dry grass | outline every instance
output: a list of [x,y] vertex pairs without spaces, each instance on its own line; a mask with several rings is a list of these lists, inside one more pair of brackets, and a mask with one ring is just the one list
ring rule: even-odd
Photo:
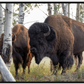
[[[62,69],[58,71],[57,75],[52,75],[52,72],[50,72],[50,65],[45,63],[41,63],[39,66],[33,63],[32,65],[31,63],[30,72],[31,70],[30,74],[28,74],[28,70],[26,67],[26,73],[24,76],[22,72],[23,72],[21,65],[18,74],[19,72],[18,77],[19,78],[16,78],[17,83],[18,82],[22,81],[27,82],[46,82],[44,81],[51,82],[84,82],[84,64],[82,64],[82,65],[78,71],[76,72],[74,72],[76,68],[76,67],[74,64],[72,68],[73,69],[67,70],[66,74],[62,75],[61,74]],[[13,63],[11,66],[11,72],[15,78],[15,71]]]
[[[52,75],[52,72],[50,72],[50,66],[49,62],[45,63],[47,62],[43,63],[45,62],[40,63],[39,67],[37,64],[35,64],[34,60],[30,67],[30,74],[28,74],[28,70],[26,67],[26,74],[23,74],[23,70],[21,66],[20,67],[18,71],[18,76],[19,77],[15,78],[17,82],[22,82],[20,81],[25,82],[84,82],[84,62],[81,66],[80,69],[76,72],[74,72],[76,68],[76,67],[74,64],[72,68],[73,69],[67,70],[66,74],[61,75],[62,68],[60,71],[59,69],[57,75]],[[13,76],[15,77],[15,71],[14,64],[12,64],[10,70]]]

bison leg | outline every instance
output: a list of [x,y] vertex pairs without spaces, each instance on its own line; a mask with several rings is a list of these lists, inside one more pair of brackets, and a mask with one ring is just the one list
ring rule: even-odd
[[23,66],[22,64],[23,70],[23,74],[25,74],[26,65],[23,61]]
[[30,72],[30,66],[28,66],[28,75]]
[[26,67],[27,66],[23,67],[23,74],[25,74],[25,71]]
[[75,60],[75,64],[77,68],[78,65],[78,56],[76,55],[74,56]]
[[70,69],[72,67],[73,63],[73,56],[71,51],[71,55],[69,51],[69,54],[68,51],[66,55],[65,53],[65,58],[63,55],[62,61],[61,65],[62,64],[63,71],[62,69],[62,74],[65,73],[66,73],[66,69]]
[[19,64],[15,64],[15,70],[16,72],[15,73],[17,78],[18,72]]
[[30,63],[32,62],[28,62],[28,75],[30,72]]
[[82,51],[79,55],[78,53],[78,65],[76,71],[80,68],[80,66],[82,63],[83,58],[82,55]]

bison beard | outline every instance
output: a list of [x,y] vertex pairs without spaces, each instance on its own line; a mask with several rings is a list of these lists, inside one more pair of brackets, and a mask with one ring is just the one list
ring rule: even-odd
[[[59,63],[62,68],[63,68],[62,73],[65,73],[66,72],[66,68],[72,67],[73,63],[73,51],[74,37],[72,33],[70,28],[63,21],[59,15],[58,18],[51,16],[50,15],[51,19],[49,20],[49,18],[47,18],[45,22],[47,23],[34,23],[29,29],[28,34],[29,32],[30,42],[31,50],[32,54],[36,55],[35,56],[35,60],[38,65],[40,62],[43,58],[43,57],[48,56],[52,61],[54,65],[54,67]],[[49,22],[49,21],[51,22],[50,24]],[[48,22],[49,24],[47,24]],[[50,31],[49,29],[50,27]],[[46,37],[45,35],[46,33]]]

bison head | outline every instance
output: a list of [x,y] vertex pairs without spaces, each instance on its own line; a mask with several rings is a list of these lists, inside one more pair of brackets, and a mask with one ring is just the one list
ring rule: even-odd
[[56,38],[55,33],[50,25],[49,25],[45,23],[34,23],[29,29],[28,33],[29,33],[30,40],[30,44],[31,48],[30,49],[32,54],[34,54],[36,63],[39,64],[43,57],[48,56],[49,58],[50,54],[51,52],[52,54],[52,43]]

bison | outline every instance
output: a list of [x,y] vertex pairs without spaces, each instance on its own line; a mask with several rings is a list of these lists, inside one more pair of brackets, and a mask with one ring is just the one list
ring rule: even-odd
[[22,64],[23,69],[23,73],[25,73],[26,66],[28,66],[28,74],[30,71],[30,64],[33,56],[30,51],[30,45],[27,45],[30,43],[28,43],[30,39],[29,38],[28,33],[28,29],[26,28],[22,25],[20,24],[18,24],[14,26],[12,30],[12,34],[13,32],[12,37],[12,48],[13,46],[12,51],[13,61],[15,66],[16,74],[17,77],[19,65]]
[[38,22],[31,25],[28,32],[29,34],[30,40],[30,44],[31,48],[30,46],[31,53],[35,56],[35,60],[38,65],[42,59],[46,56],[50,58],[52,61],[55,69],[56,67],[56,66],[59,62],[60,67],[61,65],[63,69],[62,72],[62,74],[66,72],[66,69],[70,67],[71,68],[73,64],[73,56],[74,36],[72,32],[73,31],[72,28],[71,23],[72,25],[72,20],[70,18],[65,20],[62,18],[66,16],[58,15],[50,15],[52,16],[48,16],[45,20],[44,23],[38,23]]
[[84,27],[83,29],[84,25],[84,24],[80,22],[73,20],[65,16],[61,16],[66,23],[68,24],[70,20],[71,24],[71,30],[74,36],[74,44],[73,53],[76,59],[78,56],[78,65],[76,70],[78,70],[79,69],[81,64],[82,64],[83,56],[82,58],[82,53],[84,50],[84,46],[83,48],[84,44],[84,37],[83,39],[84,33]]
[[[80,64],[81,65],[83,60],[82,53],[84,50],[84,37],[83,39],[84,35],[84,24],[82,23],[69,18],[70,17],[67,17],[63,15],[57,15],[61,17],[66,24],[65,27],[66,25],[70,26],[72,34],[73,34],[74,38],[74,42],[73,53],[76,60],[78,56],[78,64],[76,70],[76,71],[80,68]],[[45,20],[45,22],[49,24],[51,24],[51,21],[49,18],[51,18],[50,16],[48,19],[50,20],[46,22]],[[53,22],[52,20],[53,25],[54,24],[55,25]],[[54,17],[56,16],[52,16]],[[56,19],[57,18],[55,18],[55,19]],[[51,64],[52,64],[52,63],[51,62]]]

